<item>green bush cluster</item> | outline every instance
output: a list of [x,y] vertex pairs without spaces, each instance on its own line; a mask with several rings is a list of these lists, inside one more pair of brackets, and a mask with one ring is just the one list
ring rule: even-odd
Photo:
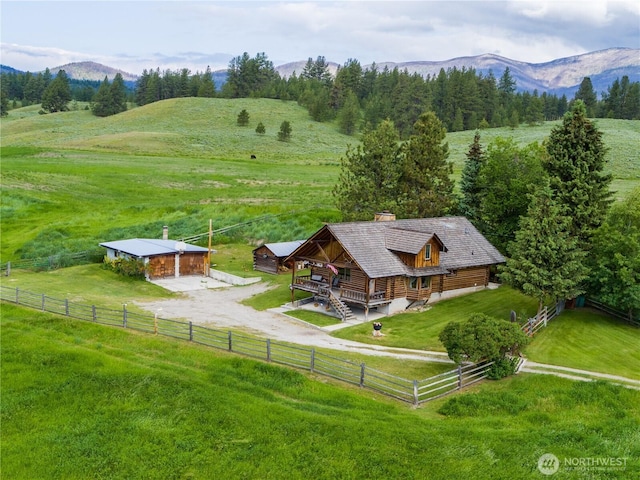
[[144,279],[146,271],[144,261],[140,259],[120,257],[118,258],[112,259],[105,256],[104,258],[103,265],[105,269],[110,270],[120,275],[128,277]]
[[518,363],[518,359],[514,357],[506,357],[494,361],[494,362],[487,371],[487,378],[494,380],[498,380],[505,377],[513,375],[516,373],[516,368]]

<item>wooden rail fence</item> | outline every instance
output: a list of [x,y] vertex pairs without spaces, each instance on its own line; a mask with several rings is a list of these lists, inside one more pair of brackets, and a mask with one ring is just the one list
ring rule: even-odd
[[447,372],[421,380],[409,380],[368,367],[363,363],[358,363],[328,355],[313,348],[290,345],[270,339],[262,339],[210,328],[188,322],[165,319],[155,315],[144,315],[128,311],[125,304],[122,309],[111,309],[62,300],[12,287],[0,286],[0,300],[22,306],[95,323],[126,328],[180,339],[308,371],[355,385],[416,405],[426,402],[473,384],[485,378],[492,363],[485,362],[462,365]]

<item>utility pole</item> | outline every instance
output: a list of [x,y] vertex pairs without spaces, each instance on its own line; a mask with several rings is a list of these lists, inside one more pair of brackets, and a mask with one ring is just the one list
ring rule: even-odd
[[210,259],[211,255],[212,233],[212,219],[210,219],[209,226],[208,247],[207,263],[206,272],[206,276],[209,277],[210,275],[210,267],[211,263]]

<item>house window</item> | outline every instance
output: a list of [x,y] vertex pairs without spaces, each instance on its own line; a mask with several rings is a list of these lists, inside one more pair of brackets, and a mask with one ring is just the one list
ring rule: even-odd
[[425,249],[425,260],[430,260],[431,258],[431,244],[426,244]]
[[342,281],[350,281],[351,275],[351,269],[345,268],[339,268],[338,271],[338,278]]
[[431,276],[426,276],[422,277],[409,277],[409,288],[413,290],[418,290],[418,286],[421,289],[429,289],[431,286]]

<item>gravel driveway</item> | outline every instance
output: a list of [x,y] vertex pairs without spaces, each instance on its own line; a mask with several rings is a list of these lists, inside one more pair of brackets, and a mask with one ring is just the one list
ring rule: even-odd
[[286,315],[287,307],[262,311],[257,311],[240,303],[244,299],[268,290],[267,284],[261,282],[246,286],[233,286],[218,288],[203,288],[182,292],[182,298],[139,303],[137,305],[162,318],[183,320],[217,329],[239,329],[263,337],[307,346],[327,348],[337,350],[355,352],[363,354],[451,363],[445,353],[393,348],[367,344],[331,337],[328,332],[320,328]]

